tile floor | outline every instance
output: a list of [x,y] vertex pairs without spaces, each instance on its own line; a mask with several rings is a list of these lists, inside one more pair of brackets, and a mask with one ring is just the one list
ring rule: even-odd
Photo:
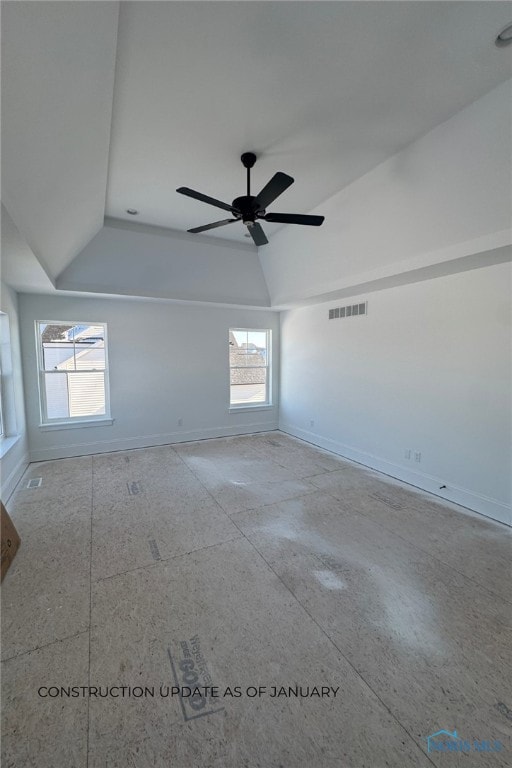
[[[278,432],[46,462],[31,465],[8,506],[23,541],[2,588],[2,661],[3,711],[2,767],[11,768],[385,768],[416,766],[512,766],[512,531]],[[456,731],[466,752],[428,751],[427,736],[441,729]],[[172,687],[202,688],[193,697],[173,695]],[[30,477],[43,477],[41,488],[25,489]],[[88,687],[101,689],[97,695],[83,696]],[[293,696],[297,686],[310,695]],[[77,696],[62,694],[74,686]]]

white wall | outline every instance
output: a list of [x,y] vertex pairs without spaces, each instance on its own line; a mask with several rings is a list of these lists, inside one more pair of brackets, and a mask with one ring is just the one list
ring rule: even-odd
[[2,502],[6,503],[28,463],[28,451],[25,416],[19,330],[18,303],[16,293],[2,282],[1,287],[1,311],[6,314],[1,319],[2,400],[6,435],[0,442],[0,466],[2,486],[1,493]]
[[[281,327],[282,364],[281,373],[280,428],[290,433],[511,525],[511,488],[511,264],[502,264],[382,291],[338,303],[342,305],[369,299],[369,316],[328,320],[328,309],[338,304],[319,304],[283,313]],[[421,463],[414,462],[414,451],[421,451]],[[413,450],[413,459],[405,460],[405,449]]]
[[273,306],[281,306],[374,280],[383,279],[415,269],[509,245],[512,240],[511,218],[512,198],[510,147],[512,124],[511,80],[496,88],[408,147],[318,206],[313,212],[325,215],[326,220],[320,229],[288,226],[282,228],[259,253]]
[[[272,408],[229,413],[228,332],[229,327],[270,328],[273,333],[273,357],[279,360],[279,315],[275,312],[182,305],[159,301],[92,298],[24,294],[20,296],[21,327],[30,453],[32,461],[272,429],[277,427],[278,365],[274,366],[274,389],[276,401]],[[112,425],[52,430],[40,429],[34,324],[36,320],[99,322],[107,322]],[[177,426],[181,417],[183,425]]]

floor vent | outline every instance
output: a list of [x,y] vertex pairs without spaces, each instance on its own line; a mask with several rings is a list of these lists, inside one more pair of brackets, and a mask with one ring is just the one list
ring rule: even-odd
[[38,477],[40,478],[31,478],[28,482],[26,486],[27,489],[32,489],[40,487],[42,484],[42,477]]
[[328,320],[336,319],[340,319],[348,317],[364,315],[368,315],[368,301],[356,304],[348,305],[328,310]]

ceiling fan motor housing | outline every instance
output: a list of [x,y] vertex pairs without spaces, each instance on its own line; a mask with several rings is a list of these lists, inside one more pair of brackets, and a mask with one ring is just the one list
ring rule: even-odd
[[232,206],[236,212],[240,214],[244,223],[250,222],[254,222],[256,217],[261,217],[265,215],[265,210],[259,205],[257,197],[251,196],[241,196],[232,201]]

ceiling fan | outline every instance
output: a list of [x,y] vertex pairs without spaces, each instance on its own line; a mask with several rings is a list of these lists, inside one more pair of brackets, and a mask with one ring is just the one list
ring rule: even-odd
[[233,200],[231,205],[200,193],[187,187],[181,187],[175,190],[179,193],[209,204],[230,212],[233,217],[190,229],[189,233],[199,233],[239,221],[246,225],[254,242],[257,246],[266,245],[268,241],[258,219],[274,223],[295,224],[314,226],[320,226],[324,220],[323,216],[282,213],[267,213],[266,208],[294,182],[293,178],[282,172],[277,172],[255,198],[251,195],[250,186],[250,170],[254,165],[257,159],[255,154],[251,152],[241,154],[241,160],[247,171],[247,194]]

